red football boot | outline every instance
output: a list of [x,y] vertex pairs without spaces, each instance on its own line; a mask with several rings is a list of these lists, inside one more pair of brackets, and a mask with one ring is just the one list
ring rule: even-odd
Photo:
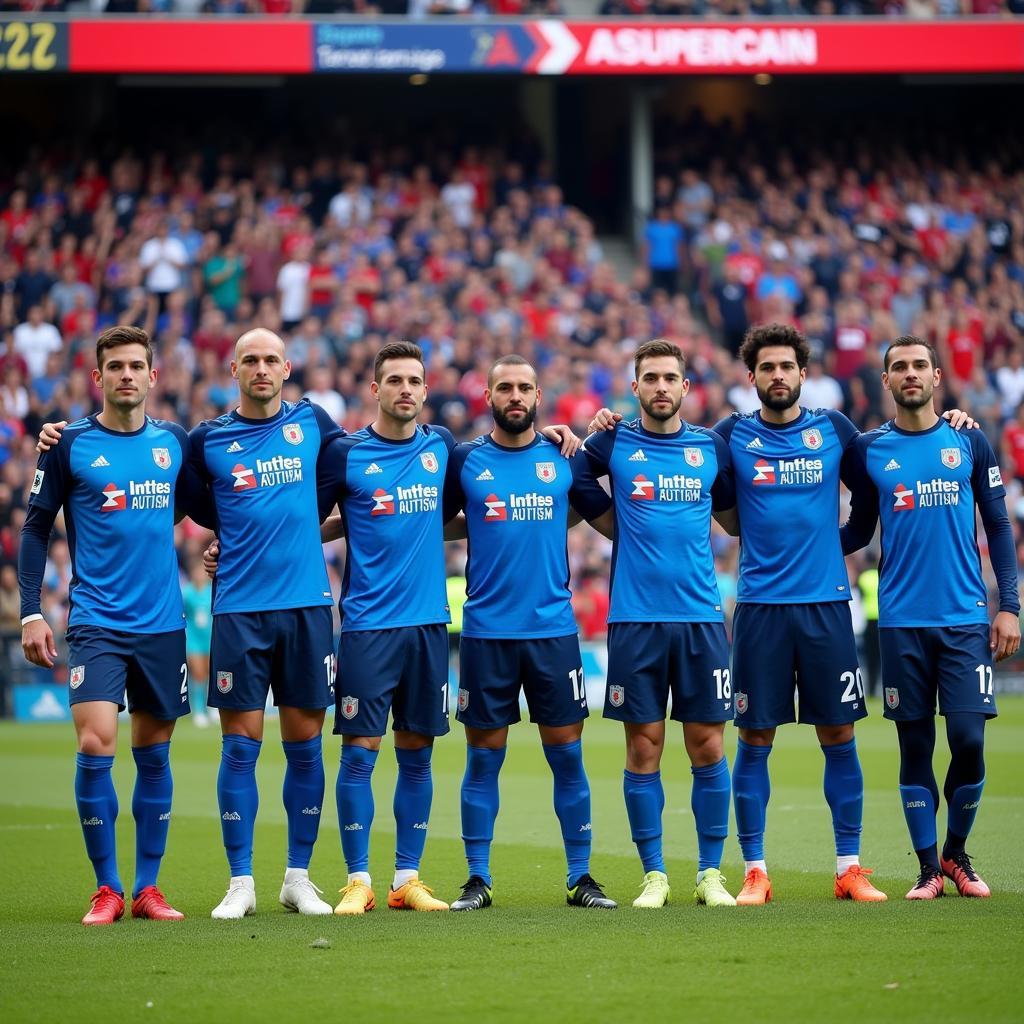
[[114,923],[122,917],[125,909],[125,902],[122,894],[116,892],[104,884],[91,896],[91,909],[82,919],[82,924],[87,926],[98,925],[109,925]]
[[161,891],[154,885],[150,885],[141,890],[132,903],[131,912],[133,917],[159,921],[179,921],[184,920],[184,915],[169,905]]
[[991,895],[989,887],[977,874],[972,867],[970,858],[964,850],[950,859],[940,859],[940,864],[943,874],[952,880],[961,896],[986,898]]

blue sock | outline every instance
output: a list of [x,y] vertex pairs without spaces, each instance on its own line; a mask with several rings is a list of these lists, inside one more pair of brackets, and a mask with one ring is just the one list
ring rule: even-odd
[[322,756],[322,739],[319,735],[306,741],[298,742],[281,741],[287,761],[283,786],[283,798],[288,824],[288,867],[308,869],[319,828],[325,785],[325,777]]
[[431,764],[432,745],[415,750],[395,748],[398,765],[398,775],[394,792],[393,807],[396,824],[396,870],[419,870],[427,833],[433,794],[433,788]]
[[489,856],[493,835],[493,830],[499,807],[499,775],[506,753],[506,748],[490,749],[467,745],[466,767],[461,789],[461,809],[462,835],[470,877],[478,876],[491,886]]
[[947,800],[948,830],[950,837],[956,837],[953,843],[948,836],[943,851],[943,856],[949,858],[952,854],[962,851],[973,825],[981,799],[985,778],[973,785],[962,785],[956,788]]
[[899,789],[905,818],[914,850],[923,850],[934,849],[937,843],[936,824],[936,808],[934,798],[929,789],[923,786],[900,784]]
[[147,886],[156,885],[160,864],[165,851],[171,812],[173,784],[169,761],[169,741],[144,747],[132,747],[137,769],[137,774],[132,803],[132,810],[136,825],[136,866],[133,896],[137,896]]
[[374,814],[374,802],[371,784],[372,773],[378,752],[351,744],[342,744],[341,763],[336,786],[336,796],[343,854],[349,873],[367,872],[369,864],[369,836]]
[[217,784],[218,804],[221,815],[222,836],[232,876],[252,875],[252,852],[255,821],[259,802],[255,770],[262,742],[239,735],[223,735],[222,740],[222,752]]
[[623,789],[632,840],[635,844],[645,873],[652,871],[665,872],[662,845],[662,816],[665,800],[660,771],[647,774],[635,773],[624,769]]
[[562,745],[543,745],[544,753],[554,775],[554,808],[560,823],[567,861],[567,885],[572,888],[581,876],[589,873],[591,842],[591,811],[590,788],[583,764],[581,740]]
[[738,837],[745,861],[764,860],[764,835],[766,819],[766,811],[770,796],[770,781],[768,771],[768,759],[773,747],[750,745],[739,739],[732,777],[733,795]]
[[106,885],[119,894],[124,890],[118,873],[116,859],[115,824],[118,812],[118,802],[111,775],[114,756],[78,753],[76,758],[75,795],[78,813],[82,826],[87,853],[94,868],[98,887]]
[[706,766],[692,766],[691,808],[694,816],[698,842],[698,870],[703,871],[709,868],[720,868],[726,838],[728,833],[730,787],[729,770],[724,755],[718,763]]
[[864,786],[862,772],[857,752],[855,738],[846,743],[822,747],[825,758],[824,783],[824,793],[832,814],[837,857],[859,855],[862,826]]

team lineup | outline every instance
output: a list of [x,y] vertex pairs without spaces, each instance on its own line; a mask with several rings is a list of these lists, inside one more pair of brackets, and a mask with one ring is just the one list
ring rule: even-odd
[[[186,515],[218,536],[207,557],[215,575],[209,694],[224,732],[216,795],[230,878],[214,919],[240,919],[257,909],[251,856],[258,801],[256,774],[268,695],[278,708],[286,767],[287,863],[279,900],[302,915],[361,915],[377,906],[368,860],[375,805],[370,781],[390,714],[397,763],[395,871],[386,898],[391,909],[474,911],[493,903],[490,857],[508,729],[519,720],[522,690],[549,764],[566,859],[566,902],[581,909],[617,907],[590,873],[592,828],[582,740],[588,708],[569,581],[566,532],[584,520],[613,543],[604,716],[624,723],[623,798],[644,877],[633,907],[662,908],[671,896],[662,847],[662,761],[669,699],[691,767],[698,864],[692,899],[707,906],[761,905],[774,898],[765,848],[770,755],[778,726],[795,721],[814,726],[824,757],[824,793],[835,831],[835,898],[884,902],[859,860],[864,787],[853,727],[867,712],[852,623],[845,554],[868,545],[881,521],[879,619],[886,716],[895,722],[900,754],[899,793],[920,873],[907,899],[936,899],[949,878],[962,896],[990,895],[964,849],[983,795],[985,720],[996,716],[991,665],[1019,648],[1016,556],[997,459],[985,435],[933,410],[941,375],[932,346],[907,335],[889,345],[882,381],[897,403],[895,420],[862,436],[842,414],[798,405],[810,353],[795,329],[775,324],[750,329],[741,351],[762,408],[703,429],[683,422],[679,411],[688,388],[683,353],[662,339],[638,346],[633,387],[642,415],[629,423],[603,409],[581,449],[568,428],[534,426],[541,394],[532,365],[507,355],[490,367],[485,394],[494,429],[462,444],[443,428],[417,423],[427,393],[422,354],[412,343],[387,344],[377,353],[370,391],[379,409],[373,424],[348,435],[311,402],[281,400],[290,368],[282,339],[261,328],[239,338],[231,367],[239,388],[239,408],[191,430],[145,416],[146,396],[156,377],[146,333],[118,326],[99,335],[94,381],[104,395],[99,415],[45,428],[19,558],[24,653],[33,664],[51,668],[57,649],[39,605],[48,541],[61,509],[74,568],[68,629],[69,698],[78,739],[74,795],[97,885],[83,924],[113,924],[126,910],[114,840],[117,800],[112,779],[118,712],[127,704],[137,776],[132,806],[137,831],[132,916],[180,921],[156,883],[172,814],[170,744],[176,719],[189,712],[183,615],[173,525]],[[469,877],[453,904],[440,900],[420,878],[433,797],[433,741],[450,730],[445,540],[464,538],[469,548],[456,715],[467,735],[460,817]],[[326,786],[321,735],[328,706],[342,745],[335,794],[347,880],[334,908],[308,876]],[[731,655],[712,556],[712,518],[740,540],[740,570]],[[949,744],[946,837],[938,844],[939,788],[932,769],[936,697]],[[344,536],[347,544],[337,650],[332,639],[332,596],[321,543]],[[744,864],[743,886],[734,898],[720,873],[732,805]],[[979,513],[1000,593],[992,616],[975,533]],[[739,728],[731,774],[722,742],[728,720]],[[852,492],[849,520],[839,523],[840,482]]]

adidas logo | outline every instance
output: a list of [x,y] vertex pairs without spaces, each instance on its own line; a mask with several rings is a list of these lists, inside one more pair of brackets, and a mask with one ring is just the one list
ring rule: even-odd
[[646,456],[642,449],[638,449],[629,457],[628,461],[639,462],[644,462],[648,461]]
[[102,826],[104,823],[103,819],[94,816],[88,819],[82,818],[81,824],[87,826]]
[[380,474],[384,471],[374,462],[369,465],[364,472],[364,475],[369,475]]
[[901,468],[900,464],[894,459],[891,459],[887,465],[885,466],[883,471],[897,470]]
[[581,824],[579,831],[582,832],[592,832],[592,823],[588,822],[582,825]]
[[362,831],[363,827],[360,823],[357,822],[353,823],[344,825],[344,831]]
[[242,446],[235,440],[226,450],[227,453],[236,453],[240,452],[244,450]]
[[415,823],[413,826],[414,829],[423,830],[427,830],[429,824],[425,821],[419,823]]
[[160,815],[159,818],[160,821],[169,821],[171,818],[171,812],[165,812]]
[[94,468],[109,467],[110,464],[103,455],[99,455],[90,465]]
[[320,816],[320,809],[317,805],[313,807],[309,807],[303,808],[302,813],[303,815]]
[[753,440],[746,445],[746,449],[763,449],[764,445],[759,437],[755,437]]
[[241,821],[242,819],[240,814],[235,811],[225,811],[222,816],[222,820],[227,821]]
[[481,481],[493,481],[494,478],[493,475],[489,469],[484,469],[483,472],[476,477],[476,480]]

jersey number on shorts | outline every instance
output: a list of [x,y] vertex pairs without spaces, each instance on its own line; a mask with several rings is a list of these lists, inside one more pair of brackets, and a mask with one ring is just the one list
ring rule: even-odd
[[183,663],[179,670],[182,676],[182,681],[180,690],[181,700],[182,703],[188,703],[188,672],[187,663]]
[[336,655],[332,653],[326,656],[323,660],[327,674],[327,682],[330,695],[333,697],[335,692],[334,686],[334,682],[336,674],[337,660]]
[[993,691],[993,671],[991,666],[980,664],[975,668],[979,678],[980,695],[992,695]]
[[852,702],[864,699],[864,690],[861,672],[858,668],[856,672],[848,671],[841,674],[840,679],[840,684],[847,684],[840,702]]
[[717,700],[727,700],[731,699],[731,674],[729,669],[715,669],[713,673],[716,683]]
[[573,699],[585,705],[586,701],[586,694],[583,668],[581,667],[569,671],[569,677],[573,692]]

